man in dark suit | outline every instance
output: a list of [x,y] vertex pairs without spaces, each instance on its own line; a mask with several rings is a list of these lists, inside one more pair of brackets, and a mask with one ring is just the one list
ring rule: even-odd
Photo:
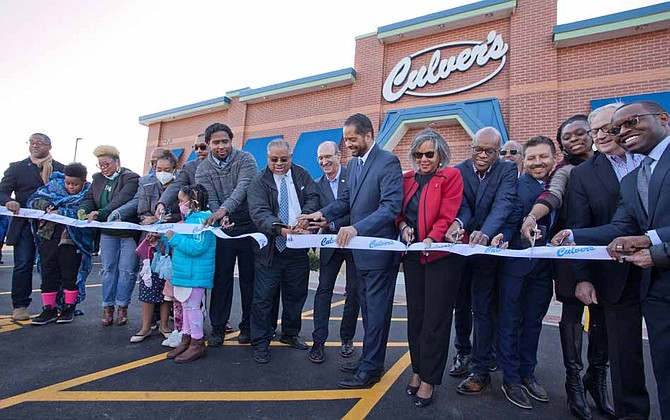
[[[53,171],[63,171],[64,165],[52,159],[50,152],[51,148],[51,140],[47,135],[40,133],[31,134],[28,142],[30,155],[27,159],[11,163],[0,182],[0,203],[13,212],[18,214],[20,207],[25,207],[28,199],[36,190],[47,183]],[[14,246],[14,265],[12,277],[12,299],[13,309],[12,318],[16,320],[28,320],[30,316],[27,308],[31,304],[32,278],[32,273],[36,250],[35,242],[28,219],[13,217],[10,221],[6,239],[7,244]]]
[[[401,211],[403,195],[401,166],[397,157],[374,144],[374,130],[368,117],[362,114],[354,114],[345,121],[343,129],[343,138],[353,157],[347,168],[347,180],[348,192],[320,211],[303,217],[306,220],[316,220],[318,226],[322,227],[349,213],[351,226],[342,226],[337,235],[337,244],[345,247],[354,236],[366,236],[391,239],[397,238],[395,220]],[[384,368],[384,361],[390,325],[394,292],[399,265],[400,255],[396,252],[365,250],[352,250],[358,272],[359,298],[365,333],[363,341],[363,350],[359,362],[341,364],[341,370],[355,374],[338,382],[339,388],[366,388],[379,381]]]
[[251,182],[247,191],[247,200],[251,217],[258,230],[268,237],[268,244],[260,249],[254,246],[254,283],[250,322],[251,344],[254,349],[253,359],[258,363],[264,364],[270,361],[269,345],[274,335],[272,323],[272,309],[275,298],[281,287],[282,309],[282,335],[280,341],[296,349],[307,350],[307,346],[300,336],[302,309],[307,298],[310,266],[308,249],[295,249],[286,247],[286,238],[289,233],[301,232],[299,228],[290,229],[279,225],[295,227],[300,213],[310,213],[319,208],[319,196],[314,182],[307,170],[291,162],[290,145],[284,139],[277,139],[270,142],[267,147],[268,167],[256,175]]
[[[503,371],[503,382],[502,389],[507,399],[514,404],[525,409],[532,409],[532,405],[524,390],[534,399],[543,402],[549,402],[548,394],[535,377],[534,371],[537,364],[537,350],[543,319],[548,309],[553,292],[551,261],[546,259],[510,258],[503,258],[500,262],[499,305],[499,315],[498,362]],[[519,178],[518,193],[514,210],[509,216],[505,225],[504,234],[512,249],[524,249],[530,245],[522,237],[520,232],[522,216],[529,213],[536,199],[544,190],[555,162],[556,148],[554,142],[547,137],[539,136],[526,141],[523,150],[525,173]],[[551,225],[551,214],[537,221],[549,231]],[[542,238],[543,243],[539,242],[533,245],[542,246],[547,238]]]
[[[461,235],[466,235],[471,245],[487,245],[492,237],[499,232],[514,206],[518,182],[518,172],[515,164],[498,159],[502,138],[498,130],[492,127],[484,127],[475,134],[472,145],[472,158],[464,161],[456,166],[461,172],[464,182],[464,190],[462,202],[457,218],[447,232],[445,239],[450,242],[459,242]],[[489,255],[468,257],[461,284],[470,285],[472,312],[474,321],[472,373],[458,385],[457,391],[462,394],[477,394],[488,388],[491,382],[489,372],[495,365],[493,350],[495,330],[496,272],[497,259]],[[467,312],[467,302],[457,301],[457,307],[461,308],[460,313]],[[457,325],[457,340],[466,339],[458,331],[463,328]],[[457,321],[463,323],[463,318],[456,317]],[[459,293],[460,300],[464,293]]]
[[[645,155],[643,164],[621,180],[619,204],[610,224],[597,227],[559,231],[552,240],[555,245],[572,241],[581,245],[603,245],[609,243],[608,252],[618,261],[625,261],[627,255],[635,251],[670,241],[670,195],[660,193],[670,190],[670,140],[669,115],[659,104],[649,101],[641,101],[623,105],[613,114],[611,133],[618,135],[618,143],[629,152]],[[670,352],[670,269],[653,267],[643,270],[640,288],[643,315],[647,324],[653,368],[658,386],[658,393],[662,418],[670,420],[670,360],[667,356]]]
[[[319,283],[314,299],[314,318],[313,345],[309,354],[309,359],[316,364],[325,361],[324,344],[328,336],[328,329],[330,313],[330,307],[335,283],[343,262],[346,261],[346,296],[340,330],[341,346],[340,355],[346,358],[351,357],[355,350],[353,342],[359,310],[356,266],[353,257],[352,250],[346,249],[321,248],[320,255]],[[321,144],[317,149],[318,161],[324,173],[316,182],[320,197],[320,204],[323,208],[345,194],[346,186],[345,168],[340,165],[341,156],[337,144],[330,140]],[[336,233],[339,228],[350,224],[350,219],[347,215],[331,222],[329,226],[323,229],[323,233],[331,234]]]
[[[642,311],[639,293],[641,269],[628,264],[622,265],[615,262],[574,260],[573,264],[578,280],[576,295],[585,305],[601,304],[606,318],[607,342],[613,384],[614,412],[618,418],[648,418],[650,410],[649,398],[645,385],[642,343]],[[622,104],[614,103],[594,110],[589,116],[592,137],[599,153],[574,169],[571,174],[566,226],[573,229],[599,226],[611,223],[619,198],[619,183],[622,178],[639,166],[643,156],[625,151],[608,132],[611,127],[611,117]],[[607,391],[607,359],[597,361],[605,356],[596,351],[588,351],[589,367],[583,379],[584,387],[593,397],[601,411],[608,411],[612,414]]]

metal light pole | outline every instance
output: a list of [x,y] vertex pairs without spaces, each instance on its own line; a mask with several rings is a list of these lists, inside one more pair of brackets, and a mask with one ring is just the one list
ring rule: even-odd
[[76,138],[75,144],[74,157],[73,161],[76,162],[77,150],[78,143],[80,140],[84,140],[81,138]]

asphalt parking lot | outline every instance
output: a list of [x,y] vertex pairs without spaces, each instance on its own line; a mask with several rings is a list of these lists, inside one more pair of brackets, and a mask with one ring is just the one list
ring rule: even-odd
[[[192,419],[245,418],[266,419],[286,418],[305,419],[367,418],[374,419],[436,418],[445,419],[571,419],[564,397],[564,379],[557,328],[547,324],[542,331],[537,376],[549,393],[551,403],[545,404],[535,402],[533,411],[525,411],[511,405],[501,393],[502,373],[492,373],[493,388],[480,396],[460,396],[454,390],[460,380],[445,375],[442,385],[436,387],[434,404],[426,408],[415,408],[410,397],[403,394],[411,375],[406,337],[406,308],[400,296],[395,305],[384,374],[381,382],[367,390],[339,390],[335,384],[347,374],[339,372],[339,364],[346,360],[339,356],[339,319],[342,315],[343,296],[334,295],[326,362],[318,365],[309,362],[306,351],[295,350],[276,341],[271,348],[272,360],[268,365],[258,365],[253,361],[251,347],[237,344],[235,332],[228,336],[224,346],[209,349],[206,358],[181,366],[165,359],[166,348],[160,345],[162,339],[156,334],[137,344],[131,344],[128,339],[139,328],[140,306],[136,300],[130,305],[128,326],[100,326],[100,267],[97,263],[88,281],[87,298],[80,307],[85,313],[70,324],[50,324],[38,327],[10,320],[11,250],[4,249],[5,264],[0,267],[0,353],[2,360],[0,379],[0,419]],[[645,341],[647,383],[652,400],[652,418],[659,418],[654,381]],[[313,290],[303,311],[303,336],[311,345]],[[35,274],[32,313],[36,314],[40,311],[39,277]],[[360,319],[355,340],[359,356],[363,331]],[[240,303],[235,300],[232,323],[236,325]]]

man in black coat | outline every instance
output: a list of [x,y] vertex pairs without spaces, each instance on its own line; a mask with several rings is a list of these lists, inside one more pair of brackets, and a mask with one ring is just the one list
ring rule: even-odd
[[[635,251],[670,242],[670,195],[662,192],[670,190],[670,116],[659,104],[649,101],[641,101],[621,106],[613,115],[611,133],[617,134],[619,144],[629,152],[643,154],[645,158],[639,168],[624,177],[621,183],[619,204],[610,224],[595,227],[560,231],[552,240],[555,245],[573,241],[580,245],[608,245],[608,252],[616,259],[622,262]],[[643,269],[640,290],[643,315],[647,324],[653,368],[657,383],[661,415],[665,419],[670,419],[670,327],[670,269],[658,267]]]
[[308,292],[310,264],[307,249],[289,249],[286,244],[287,235],[296,231],[277,225],[295,226],[297,217],[302,213],[311,213],[319,209],[319,196],[314,181],[305,169],[291,162],[290,146],[284,139],[277,139],[270,142],[267,147],[268,166],[252,180],[247,191],[247,200],[251,218],[259,231],[268,237],[268,244],[261,249],[255,248],[254,263],[255,278],[251,310],[251,344],[254,349],[253,359],[258,363],[264,364],[270,361],[269,345],[274,335],[271,316],[274,299],[281,287],[282,307],[282,335],[280,341],[296,349],[307,350],[307,345],[299,336],[301,328],[301,314]]
[[[611,366],[614,411],[618,418],[648,418],[650,410],[649,399],[645,384],[642,343],[642,311],[639,293],[641,269],[628,264],[619,264],[613,261],[594,261],[574,260],[573,264],[578,280],[576,295],[586,306],[595,303],[602,305],[605,313],[609,358]],[[571,174],[566,227],[581,228],[605,225],[611,222],[619,199],[619,184],[622,178],[639,166],[643,156],[625,151],[607,131],[611,128],[611,116],[622,103],[614,103],[594,110],[589,116],[592,137],[599,153],[574,169]],[[590,392],[601,411],[609,411],[606,362],[600,363],[595,359],[602,358],[601,352],[588,351],[589,367],[583,380],[585,389]]]
[[[352,251],[348,249],[320,248],[320,256],[319,282],[314,299],[314,318],[313,345],[309,354],[309,359],[316,364],[325,361],[324,344],[328,336],[328,330],[331,302],[334,286],[342,264],[346,260],[346,296],[340,330],[341,346],[340,355],[346,358],[351,357],[355,350],[353,343],[359,311],[357,273]],[[319,146],[317,152],[319,164],[325,173],[315,182],[320,196],[320,207],[324,207],[346,194],[346,169],[340,165],[341,155],[336,143],[328,140]],[[333,221],[328,227],[323,229],[324,234],[336,234],[340,227],[350,225],[350,218],[348,214]]]
[[[36,190],[47,183],[53,171],[63,171],[64,165],[52,159],[50,152],[51,148],[51,140],[47,135],[40,133],[32,134],[28,141],[30,156],[24,160],[11,163],[0,182],[0,204],[4,205],[8,210],[18,213],[19,209],[25,206],[28,199]],[[31,302],[32,280],[32,271],[35,258],[36,248],[30,222],[26,218],[13,217],[10,221],[6,239],[7,245],[14,245],[14,265],[12,277],[12,299],[13,309],[12,318],[16,320],[28,320],[30,317],[27,309]]]

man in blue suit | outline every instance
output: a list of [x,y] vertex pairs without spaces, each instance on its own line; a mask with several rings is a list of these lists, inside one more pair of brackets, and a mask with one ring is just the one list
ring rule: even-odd
[[[340,355],[346,358],[351,357],[355,350],[353,343],[359,311],[357,277],[356,267],[351,249],[344,249],[322,248],[320,252],[319,284],[314,299],[314,319],[313,344],[309,354],[310,361],[321,364],[325,359],[324,344],[328,336],[328,330],[331,302],[335,283],[342,264],[346,260],[346,296],[340,330],[341,346]],[[346,184],[345,169],[340,163],[341,155],[336,143],[332,141],[327,141],[318,146],[317,159],[324,173],[316,182],[317,189],[319,193],[321,207],[324,207],[346,194]],[[323,229],[323,233],[330,234],[335,234],[340,227],[350,225],[350,216],[346,215],[331,222],[329,226]]]
[[[512,212],[517,191],[518,173],[516,165],[499,159],[502,137],[499,131],[492,127],[484,127],[475,134],[472,145],[472,157],[455,166],[461,171],[464,183],[463,199],[457,218],[447,232],[445,239],[450,242],[458,242],[461,235],[467,235],[470,245],[487,245],[492,237],[501,230],[508,216]],[[462,394],[477,394],[490,387],[491,381],[489,371],[495,364],[493,352],[495,329],[494,304],[496,300],[496,269],[497,259],[489,255],[468,257],[461,284],[470,285],[474,332],[472,373],[458,385],[457,391]],[[463,293],[459,293],[459,300],[457,306],[461,305],[462,310],[458,312],[468,314],[467,302],[463,302]],[[456,325],[457,331],[457,341],[468,338],[458,333],[460,325]],[[463,322],[462,317],[456,317],[457,321]]]
[[[646,155],[640,167],[622,179],[620,189],[620,201],[611,223],[597,227],[559,231],[551,241],[555,244],[573,241],[581,245],[603,245],[609,243],[608,250],[613,257],[622,262],[635,251],[670,242],[670,190],[670,117],[660,104],[650,101],[641,101],[624,105],[614,112],[610,132],[619,136],[618,141],[628,152]],[[647,324],[653,368],[657,383],[661,415],[663,419],[670,419],[670,321],[670,269],[661,267],[651,267],[643,270],[640,291],[643,315]]]
[[[497,360],[503,371],[503,381],[502,390],[508,400],[521,408],[532,409],[532,405],[524,390],[533,398],[542,402],[549,402],[547,393],[536,379],[534,373],[537,362],[537,351],[542,322],[550,304],[553,292],[551,261],[547,259],[503,258],[500,262],[498,347],[499,351]],[[527,141],[524,146],[524,163],[525,173],[519,178],[518,193],[514,211],[508,218],[503,232],[512,249],[526,249],[529,244],[523,240],[520,232],[522,216],[529,213],[536,199],[544,190],[555,162],[556,148],[554,143],[549,137],[539,136]],[[538,221],[538,225],[544,226],[548,231],[551,227],[551,214]],[[537,242],[537,246],[544,245],[545,238],[541,238],[542,243]]]
[[[351,226],[340,227],[337,236],[337,244],[345,247],[354,236],[371,236],[390,239],[398,238],[395,221],[401,210],[403,196],[402,185],[402,172],[399,160],[396,156],[382,149],[374,143],[374,130],[368,117],[362,114],[354,114],[345,121],[343,129],[343,138],[353,157],[347,168],[347,180],[348,192],[320,211],[300,217],[304,220],[315,220],[321,228],[349,213]],[[341,370],[356,374],[339,382],[338,387],[355,389],[369,387],[380,380],[383,369],[391,318],[393,299],[400,257],[398,252],[363,250],[353,250],[353,256],[358,270],[359,298],[365,333],[361,358],[358,362],[342,364]]]

